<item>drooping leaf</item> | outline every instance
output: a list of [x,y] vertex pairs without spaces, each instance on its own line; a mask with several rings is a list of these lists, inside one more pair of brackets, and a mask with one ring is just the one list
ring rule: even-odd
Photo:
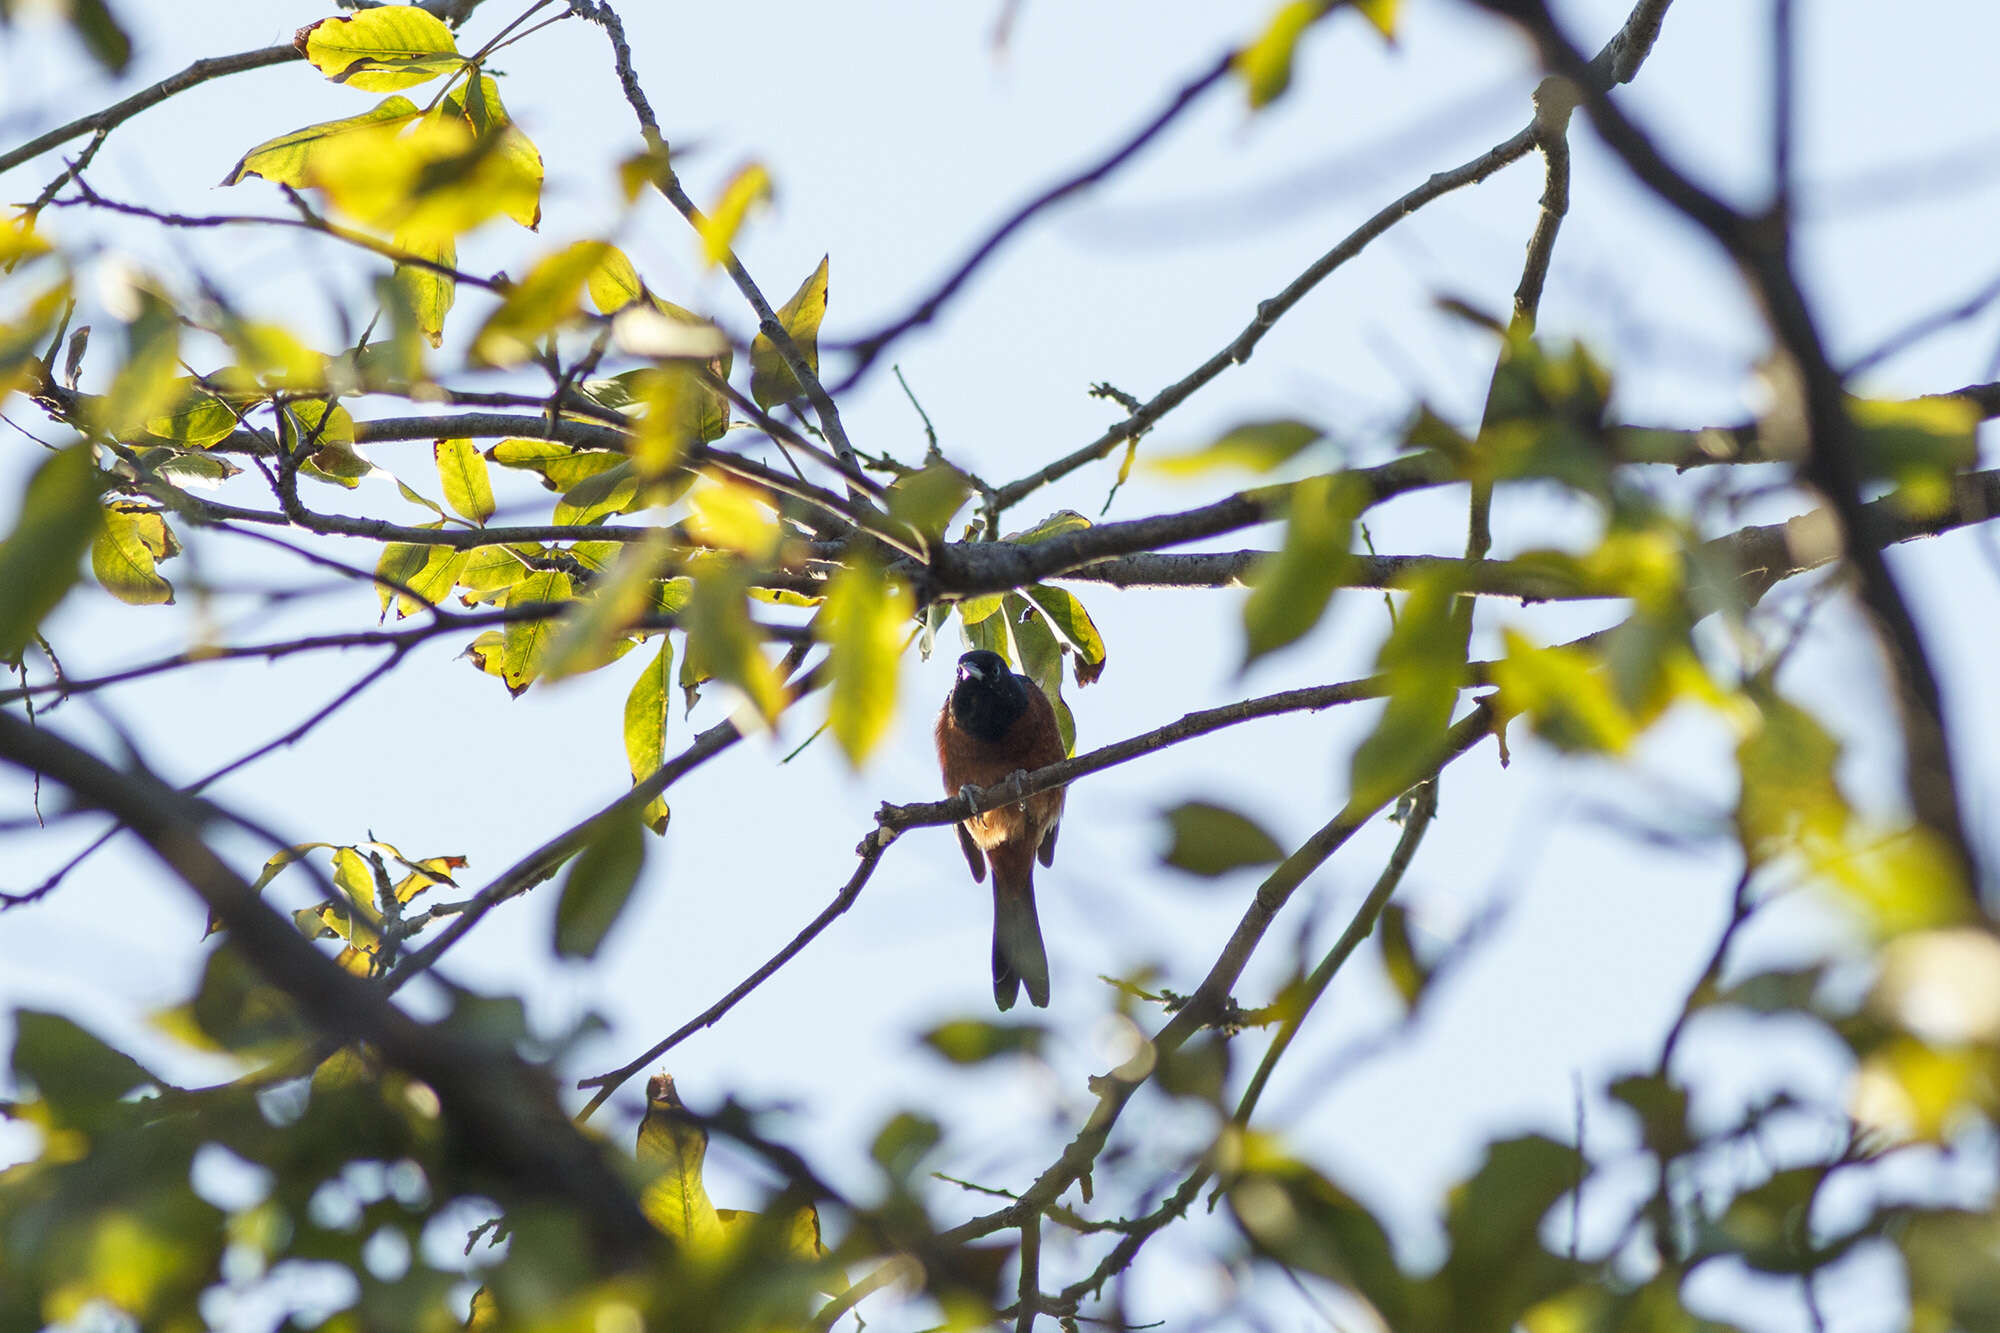
[[[623,742],[634,784],[652,775],[664,760],[670,696],[669,684],[673,666],[673,647],[669,635],[659,635],[660,647],[628,692],[623,715]],[[642,820],[656,835],[664,834],[670,815],[664,798],[657,797],[644,809]]]
[[110,434],[122,438],[144,431],[147,423],[171,411],[181,397],[180,359],[181,331],[179,314],[164,296],[143,282],[133,289],[139,304],[138,314],[125,326],[126,357],[105,394],[96,404],[98,423]]
[[1557,1291],[1574,1272],[1570,1261],[1543,1248],[1538,1231],[1544,1215],[1581,1180],[1582,1166],[1575,1149],[1535,1134],[1493,1143],[1477,1172],[1453,1191],[1446,1224],[1451,1249],[1442,1270],[1433,1281],[1448,1293],[1452,1315],[1445,1327],[1498,1330],[1511,1328],[1525,1310]]
[[555,913],[554,950],[560,957],[592,959],[626,905],[636,884],[645,858],[644,829],[638,818],[616,815],[602,820],[566,873]]
[[128,34],[113,14],[106,0],[70,0],[67,10],[70,25],[92,56],[109,74],[120,75],[127,69],[132,53],[132,44]]
[[646,295],[646,287],[627,255],[618,247],[606,244],[602,256],[587,278],[586,291],[594,307],[602,314],[612,315]]
[[755,715],[768,724],[774,722],[786,703],[784,687],[749,616],[746,591],[741,575],[729,570],[715,570],[696,578],[685,613],[687,641],[682,671],[683,682],[712,678],[734,687],[754,707]]
[[1273,864],[1285,858],[1282,846],[1253,819],[1227,807],[1203,801],[1189,801],[1164,812],[1173,837],[1162,862],[1195,875],[1215,877],[1243,867]]
[[433,452],[446,503],[464,518],[483,526],[495,513],[495,503],[485,459],[469,439],[457,438],[434,441]]
[[[818,267],[776,314],[777,321],[787,334],[809,371],[818,374],[817,336],[827,308],[829,259],[824,256]],[[751,393],[754,400],[765,409],[803,396],[805,392],[775,344],[761,332],[753,340],[751,355],[752,372]]]
[[319,20],[302,31],[306,58],[328,79],[365,91],[387,92],[418,85],[463,65],[450,29],[436,16],[413,5],[387,5],[350,15]]
[[1069,649],[1073,676],[1080,687],[1092,684],[1101,676],[1107,659],[1105,646],[1098,629],[1079,599],[1066,589],[1038,583],[1024,590],[1025,594],[1044,614],[1051,629]]
[[156,562],[180,553],[180,545],[162,513],[139,503],[120,502],[107,506],[102,525],[91,547],[92,570],[101,586],[119,600],[132,605],[170,604],[173,600],[173,585],[156,571]]
[[1230,1213],[1258,1253],[1295,1269],[1324,1277],[1355,1291],[1372,1304],[1387,1328],[1450,1327],[1447,1322],[1411,1317],[1424,1293],[1398,1267],[1385,1229],[1369,1210],[1316,1169],[1287,1155],[1275,1141],[1262,1134],[1247,1133],[1237,1140],[1242,1169],[1233,1175],[1227,1193]]
[[514,124],[499,95],[497,81],[482,73],[478,78],[448,93],[440,109],[443,115],[462,118],[481,140],[491,178],[490,185],[502,213],[526,229],[537,230],[541,218],[540,195],[546,169],[533,142]]
[[393,580],[417,595],[419,601],[385,584],[378,584],[377,590],[385,615],[393,601],[398,619],[439,604],[449,595],[475,554],[470,550],[459,550],[446,546],[415,543],[387,543],[377,566],[377,574],[385,579]]
[[19,515],[6,539],[0,542],[0,661],[17,662],[42,620],[56,607],[79,577],[81,557],[90,549],[104,519],[104,507],[98,502],[99,482],[88,444],[74,444],[50,456],[36,470],[26,487]]
[[828,665],[832,678],[828,717],[830,729],[852,766],[859,769],[887,731],[895,712],[899,660],[914,614],[912,597],[906,584],[889,582],[874,564],[858,557],[835,576],[820,616],[814,622],[815,632],[830,646]]
[[[394,268],[393,283],[400,305],[410,312],[416,328],[433,348],[441,346],[444,319],[455,302],[456,279],[453,274],[420,263],[400,261]],[[406,226],[395,231],[393,243],[398,250],[419,260],[428,260],[447,269],[455,268],[457,259],[456,240],[450,233]]]
[[632,632],[655,609],[660,579],[673,569],[673,554],[663,534],[656,529],[643,540],[624,545],[590,584],[579,605],[566,615],[541,667],[544,678],[552,680],[597,669],[620,657],[632,646]]
[[774,555],[783,534],[775,516],[775,503],[771,495],[758,487],[727,476],[714,476],[690,494],[689,532],[704,545],[740,554],[754,562],[766,562]]

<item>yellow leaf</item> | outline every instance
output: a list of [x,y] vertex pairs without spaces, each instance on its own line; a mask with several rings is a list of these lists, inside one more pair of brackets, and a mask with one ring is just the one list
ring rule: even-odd
[[77,444],[52,455],[37,468],[27,484],[16,525],[0,545],[0,661],[18,661],[40,622],[65,596],[78,577],[80,558],[91,546],[105,511],[98,501],[99,484],[89,444]]
[[[660,648],[631,688],[625,703],[623,718],[623,742],[634,784],[652,775],[664,760],[670,693],[668,686],[673,671],[672,639],[664,633],[659,636]],[[655,798],[641,815],[654,834],[663,834],[670,814],[663,799]]]
[[[441,346],[443,321],[454,303],[456,279],[453,275],[422,264],[398,262],[394,272],[395,286],[418,329],[433,348]],[[456,242],[449,233],[437,233],[421,229],[403,228],[394,233],[393,244],[398,250],[419,259],[426,259],[449,268],[456,268]]]
[[302,188],[312,183],[310,176],[313,160],[328,142],[364,127],[397,127],[413,122],[422,112],[409,98],[393,95],[368,111],[353,116],[310,125],[269,140],[250,149],[221,181],[221,186],[231,186],[252,175],[279,184]]
[[[824,256],[818,267],[776,314],[777,321],[788,335],[811,374],[818,371],[817,336],[827,308],[829,259]],[[753,399],[765,409],[801,397],[805,392],[773,342],[760,332],[753,341],[751,352],[752,373],[751,390]]]
[[496,510],[486,460],[468,439],[436,440],[433,451],[446,502],[463,517],[483,526]]
[[175,381],[178,387],[178,399],[170,410],[146,420],[145,429],[148,434],[187,447],[205,447],[226,437],[236,428],[236,415],[220,398],[202,387],[191,377],[181,377]]
[[709,1133],[689,1115],[669,1076],[655,1075],[648,1083],[648,1104],[639,1128],[636,1149],[639,1162],[659,1172],[640,1194],[640,1210],[663,1233],[696,1253],[713,1253],[723,1240],[723,1229],[702,1177]]
[[1638,724],[1618,700],[1609,674],[1595,655],[1585,649],[1566,646],[1540,647],[1511,627],[1504,632],[1505,656],[1492,672],[1502,711],[1507,716],[1529,715],[1538,734],[1563,749],[1622,753],[1638,735]]
[[1296,47],[1305,30],[1327,13],[1330,7],[1329,0],[1290,0],[1279,7],[1258,37],[1238,52],[1234,60],[1235,71],[1244,82],[1252,110],[1266,106],[1284,93],[1290,84]]
[[767,724],[774,722],[787,703],[782,680],[766,656],[759,632],[748,614],[747,596],[741,575],[730,569],[712,569],[695,580],[685,612],[687,647],[683,675],[694,679],[713,678],[733,687],[751,703],[759,717]]
[[533,355],[535,344],[570,320],[580,309],[584,286],[600,268],[610,247],[602,241],[579,241],[540,259],[520,282],[514,284],[499,307],[490,315],[475,337],[470,351],[474,361],[493,366],[515,365]]
[[117,599],[132,605],[172,604],[173,586],[156,572],[155,560],[172,557],[182,549],[161,513],[141,505],[121,502],[107,507],[103,524],[92,546],[92,569],[100,584]]
[[420,84],[463,65],[450,29],[436,16],[413,5],[387,5],[350,16],[320,20],[306,29],[305,53],[309,61],[329,79],[365,91],[391,91]]
[[577,608],[565,615],[543,661],[540,674],[549,681],[603,667],[631,646],[630,631],[652,611],[657,581],[666,571],[671,554],[665,533],[655,529],[643,540],[626,545],[607,570],[593,580]]
[[[509,621],[502,631],[502,676],[511,692],[518,694],[541,674],[543,663],[557,633],[558,613],[552,611],[544,617]],[[510,610],[546,603],[566,603],[573,598],[572,582],[568,574],[554,570],[531,572],[507,593],[505,603]]]
[[858,769],[886,733],[895,711],[899,660],[913,613],[913,599],[906,585],[890,583],[874,564],[857,558],[834,578],[822,613],[814,622],[816,634],[830,646],[829,666],[832,678],[828,725],[852,766]]
[[1245,632],[1245,665],[1302,637],[1316,625],[1324,613],[1348,560],[1353,524],[1366,499],[1357,487],[1338,475],[1306,478],[1291,488],[1283,544],[1277,556],[1259,566],[1242,612]]
[[1931,1046],[1909,1037],[1900,1037],[1866,1057],[1857,1073],[1851,1096],[1851,1114],[1864,1126],[1895,1137],[1940,1142],[1959,1125],[1983,1121],[1983,1114],[1996,1102],[1990,1051],[1978,1046]]
[[719,201],[696,223],[706,262],[710,267],[720,263],[731,254],[734,239],[753,205],[769,201],[772,194],[772,182],[768,171],[760,164],[753,162],[740,169],[726,185]]
[[777,549],[782,533],[773,513],[771,498],[761,489],[729,477],[713,478],[691,493],[688,531],[705,545],[735,551],[754,561],[768,561]]
[[595,308],[602,314],[611,315],[646,294],[646,288],[626,254],[616,246],[605,244],[601,259],[587,279],[587,292]]
[[1401,0],[1353,0],[1354,7],[1377,29],[1385,40],[1394,43]]

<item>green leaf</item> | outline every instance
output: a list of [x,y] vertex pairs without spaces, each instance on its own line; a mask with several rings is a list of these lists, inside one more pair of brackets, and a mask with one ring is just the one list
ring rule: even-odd
[[611,315],[646,295],[646,288],[627,255],[618,247],[606,244],[598,264],[590,273],[586,282],[586,291],[593,305],[602,314]]
[[[776,314],[777,322],[785,330],[809,370],[816,375],[818,368],[817,336],[827,308],[829,257],[824,257],[818,267]],[[760,407],[769,408],[804,396],[804,391],[773,342],[760,332],[753,341],[751,352],[752,373],[751,394]]]
[[908,638],[914,608],[908,585],[889,582],[879,568],[859,557],[835,575],[822,612],[814,621],[815,633],[830,646],[828,664],[832,679],[829,707],[829,726],[852,767],[859,769],[887,731],[895,712],[899,657]]
[[900,477],[889,487],[886,506],[892,517],[910,526],[928,540],[935,541],[942,537],[948,524],[973,490],[972,482],[961,471],[938,459],[916,472]]
[[1859,463],[1865,475],[1895,482],[1900,503],[1909,513],[1942,514],[1951,506],[1953,476],[1977,462],[1976,431],[1982,416],[1977,406],[1967,398],[1941,396],[1909,401],[1849,399],[1849,410],[1858,430],[1857,451]]
[[562,957],[592,959],[609,931],[616,922],[637,883],[645,856],[644,827],[637,818],[615,815],[602,820],[569,869],[562,886],[555,913],[554,949]]
[[1252,1133],[1241,1136],[1242,1170],[1228,1184],[1229,1209],[1255,1251],[1285,1266],[1324,1277],[1355,1290],[1374,1306],[1387,1328],[1453,1328],[1449,1323],[1411,1317],[1421,1292],[1400,1271],[1384,1227],[1365,1207],[1311,1166],[1289,1157],[1267,1136]]
[[91,548],[92,569],[99,583],[118,600],[133,605],[172,604],[173,585],[156,572],[156,561],[177,555],[182,548],[160,512],[135,503],[121,502],[107,506],[102,526]]
[[125,329],[126,358],[97,406],[98,425],[120,439],[144,431],[148,422],[170,411],[181,397],[180,315],[168,301],[148,286],[136,288],[141,310]]
[[1453,1315],[1446,1327],[1501,1330],[1512,1328],[1525,1310],[1561,1288],[1574,1271],[1570,1262],[1543,1249],[1538,1233],[1542,1218],[1582,1179],[1583,1165],[1575,1149],[1534,1134],[1492,1143],[1480,1168],[1452,1192],[1446,1224],[1451,1251],[1434,1281],[1449,1293]]
[[387,5],[348,16],[319,20],[304,30],[306,58],[328,79],[365,91],[387,92],[420,84],[464,65],[450,29],[434,15],[412,5]]
[[236,414],[220,398],[203,388],[191,377],[182,377],[175,382],[179,387],[179,400],[171,410],[146,420],[145,429],[151,435],[183,446],[204,447],[226,438],[237,426]]
[[1007,535],[1004,540],[1017,544],[1032,544],[1091,527],[1091,520],[1086,516],[1074,510],[1065,509],[1054,512],[1027,530]]
[[135,1089],[156,1082],[153,1076],[133,1059],[111,1047],[64,1016],[34,1010],[21,1010],[14,1015],[15,1029],[12,1062],[14,1076],[33,1084],[39,1096],[57,1113],[62,1123],[85,1128],[103,1124],[114,1103]]
[[485,459],[468,439],[445,439],[434,442],[433,452],[447,504],[460,515],[482,527],[495,513],[495,503]]
[[1172,842],[1162,858],[1164,863],[1196,875],[1215,877],[1246,866],[1273,864],[1285,858],[1282,846],[1256,822],[1235,810],[1207,802],[1189,801],[1165,812],[1172,834]]
[[774,722],[787,702],[783,683],[765,653],[760,634],[749,616],[746,591],[741,575],[732,569],[711,571],[696,578],[686,610],[687,640],[683,677],[717,679],[739,691],[766,724]]
[[449,595],[474,556],[472,550],[459,550],[446,546],[415,543],[387,543],[378,562],[377,575],[400,583],[422,599],[418,600],[380,584],[376,588],[385,614],[394,600],[398,620],[439,604]]
[[[552,608],[549,614],[540,618],[509,621],[502,631],[501,675],[511,693],[518,695],[541,674],[543,661],[558,631],[560,612]],[[560,571],[531,571],[507,593],[504,600],[509,609],[545,604],[565,604],[573,599],[573,585],[569,575]]]
[[1025,595],[1046,615],[1048,625],[1070,650],[1072,670],[1077,684],[1084,687],[1093,684],[1101,675],[1106,663],[1106,651],[1101,635],[1079,599],[1065,589],[1037,583],[1025,589]]
[[[625,703],[623,718],[623,741],[634,784],[652,775],[664,760],[674,650],[669,635],[660,634],[660,648],[632,686]],[[657,797],[643,810],[643,821],[656,835],[664,834],[670,815],[665,799]]]
[[1815,1196],[1829,1169],[1821,1165],[1780,1170],[1764,1183],[1737,1194],[1705,1240],[1716,1252],[1737,1255],[1753,1269],[1770,1273],[1804,1274],[1836,1257],[1813,1243],[1808,1217]]
[[1390,696],[1374,728],[1355,750],[1350,769],[1350,800],[1365,808],[1389,801],[1424,775],[1436,758],[1463,680],[1465,641],[1453,617],[1456,589],[1443,575],[1416,579],[1378,658],[1377,670],[1389,678]]
[[50,456],[35,471],[26,488],[19,516],[10,534],[0,544],[0,661],[17,662],[45,617],[56,607],[79,577],[81,557],[90,549],[104,519],[105,509],[98,501],[99,481],[88,444],[75,444]]
[[514,124],[499,95],[497,82],[490,76],[484,74],[448,93],[441,108],[443,116],[463,120],[479,138],[481,165],[489,171],[486,185],[500,211],[526,229],[537,230],[540,220],[540,194],[545,174],[544,165],[535,144]]
[[415,120],[422,112],[409,98],[393,95],[364,113],[311,125],[268,140],[248,151],[219,183],[224,187],[233,185],[252,175],[278,184],[301,188],[311,184],[315,156],[327,142],[361,128],[395,126]]
[[1330,0],[1290,0],[1279,7],[1258,37],[1237,52],[1233,62],[1235,71],[1244,83],[1250,107],[1254,110],[1266,106],[1284,93],[1290,84],[1296,47],[1305,30],[1326,14],[1331,6]]
[[1283,546],[1275,557],[1261,565],[1253,577],[1252,591],[1244,603],[1245,667],[1265,655],[1300,639],[1320,621],[1347,566],[1354,522],[1367,501],[1360,485],[1341,475],[1307,477],[1291,487]]
[[124,73],[132,55],[132,45],[128,34],[113,15],[105,0],[70,0],[68,11],[70,24],[89,52],[109,73],[116,75]]
[[578,241],[538,260],[523,279],[511,286],[501,304],[490,315],[475,336],[469,353],[474,363],[500,367],[516,365],[533,355],[537,343],[570,321],[580,310],[584,288],[601,266],[610,247],[602,241]]
[[1296,420],[1281,419],[1252,422],[1236,427],[1207,446],[1190,452],[1154,458],[1150,466],[1166,475],[1183,478],[1198,477],[1221,468],[1241,468],[1260,473],[1270,472],[1325,436],[1321,429]]
[[609,566],[590,582],[578,605],[566,614],[542,665],[542,675],[551,681],[600,668],[624,654],[633,645],[632,632],[655,608],[662,575],[672,569],[675,557],[663,531],[654,530],[641,540],[618,548]]
[[643,482],[631,460],[614,456],[609,465],[584,477],[566,491],[553,510],[553,522],[564,525],[595,524],[605,517],[625,513],[641,506]]
[[959,1019],[946,1022],[923,1034],[920,1041],[952,1064],[964,1065],[977,1064],[1003,1056],[1019,1054],[1038,1055],[1048,1036],[1047,1028],[1037,1024],[1004,1024],[972,1019]]
[[708,1136],[706,1129],[689,1115],[668,1076],[656,1075],[648,1083],[648,1104],[638,1131],[637,1154],[639,1162],[657,1173],[640,1193],[641,1212],[664,1234],[694,1252],[713,1251],[723,1239],[717,1212],[706,1190],[703,1172]]
[[871,1156],[894,1181],[907,1181],[923,1161],[943,1140],[943,1130],[934,1119],[908,1111],[901,1111],[891,1117],[877,1134],[869,1147]]

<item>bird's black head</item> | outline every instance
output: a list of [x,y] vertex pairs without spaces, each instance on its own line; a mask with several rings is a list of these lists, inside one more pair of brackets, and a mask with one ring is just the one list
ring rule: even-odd
[[1028,705],[1027,682],[1011,671],[1003,658],[989,650],[975,650],[961,655],[950,703],[953,717],[960,729],[981,740],[995,743],[1003,738]]

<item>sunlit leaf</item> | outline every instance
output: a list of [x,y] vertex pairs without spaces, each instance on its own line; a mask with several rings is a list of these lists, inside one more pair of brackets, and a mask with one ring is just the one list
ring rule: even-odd
[[[444,319],[455,302],[456,279],[453,274],[420,263],[400,262],[394,268],[393,282],[401,303],[410,313],[417,329],[433,348],[441,346]],[[455,268],[457,258],[456,243],[451,234],[414,226],[396,230],[392,241],[398,250],[417,259],[428,260],[447,269]]]
[[767,561],[776,551],[783,532],[777,523],[771,496],[759,488],[726,476],[714,477],[690,494],[689,532],[705,545],[736,552],[755,562]]
[[326,78],[365,91],[392,91],[426,82],[463,64],[450,29],[436,16],[413,5],[387,5],[346,16],[319,20],[304,30],[304,54]]
[[[673,648],[669,635],[659,635],[659,648],[628,692],[623,715],[623,742],[634,784],[650,776],[664,761],[670,697],[669,683],[673,666]],[[657,797],[644,810],[642,820],[656,834],[664,834],[670,816],[665,800]]]
[[1850,1112],[1861,1125],[1898,1138],[1942,1143],[1956,1131],[1983,1122],[1996,1105],[1996,1088],[1990,1051],[1980,1046],[1933,1046],[1911,1037],[1898,1037],[1866,1057],[1857,1071],[1850,1099]]
[[638,880],[645,856],[644,829],[638,818],[614,815],[599,822],[566,873],[554,915],[554,949],[560,957],[593,959],[624,908]]
[[611,315],[646,295],[645,285],[625,252],[615,246],[606,244],[598,262],[586,279],[586,291],[594,307],[602,314]]
[[1048,1034],[1046,1027],[1035,1024],[1003,1024],[971,1019],[957,1019],[942,1024],[923,1034],[920,1040],[936,1053],[952,1063],[962,1065],[982,1063],[1001,1056],[1018,1054],[1039,1055]]
[[120,502],[107,506],[103,523],[91,547],[92,570],[101,586],[119,600],[132,605],[168,604],[173,602],[173,585],[156,571],[156,561],[177,555],[181,547],[161,512],[136,503]]
[[722,263],[730,254],[737,234],[753,206],[768,201],[773,193],[770,174],[761,164],[752,162],[737,171],[727,184],[716,203],[696,224],[706,263],[711,266]]
[[1272,864],[1284,859],[1283,847],[1255,821],[1234,810],[1208,802],[1189,801],[1164,812],[1173,837],[1161,860],[1166,864],[1202,877],[1218,876],[1243,867]]
[[542,664],[542,675],[550,681],[605,666],[631,647],[631,631],[655,609],[659,580],[672,569],[673,557],[663,534],[656,530],[641,541],[628,544],[618,551],[608,568],[592,580],[579,605],[565,616]]
[[1045,614],[1049,626],[1069,649],[1073,675],[1079,687],[1093,684],[1101,676],[1107,659],[1105,645],[1096,626],[1078,598],[1065,589],[1038,583],[1025,589],[1024,594]]
[[271,139],[249,150],[220,182],[221,186],[231,186],[252,175],[278,184],[301,188],[310,184],[313,158],[327,142],[361,128],[397,127],[413,122],[422,112],[409,98],[393,95],[368,111],[352,116],[308,126]]
[[1350,799],[1363,807],[1387,801],[1410,786],[1435,762],[1463,678],[1465,642],[1454,630],[1455,589],[1444,577],[1435,576],[1415,580],[1378,657],[1377,670],[1389,678],[1390,697],[1373,730],[1354,751],[1350,772]]
[[[815,271],[776,313],[778,324],[785,330],[808,370],[817,375],[818,366],[817,336],[827,308],[829,260],[825,256]],[[802,397],[805,392],[774,343],[761,332],[754,338],[751,351],[751,396],[765,409]]]
[[905,583],[891,583],[873,563],[857,557],[835,576],[821,614],[814,622],[815,633],[830,646],[828,665],[832,678],[828,717],[831,731],[852,766],[858,769],[884,736],[895,714],[899,660],[914,612],[911,593]]
[[477,524],[484,525],[495,512],[495,503],[485,459],[468,438],[437,440],[433,446],[434,459],[438,470],[446,503],[459,514]]
[[1504,631],[1506,655],[1493,669],[1493,684],[1498,688],[1499,706],[1508,717],[1528,715],[1538,735],[1564,750],[1622,753],[1638,735],[1638,725],[1616,696],[1610,674],[1590,650],[1570,646],[1540,647],[1511,627]]
[[601,266],[610,247],[602,241],[578,241],[542,258],[512,287],[475,336],[470,350],[474,362],[492,366],[511,366],[530,358],[538,342],[568,322],[580,310],[584,288]]
[[704,1183],[703,1174],[708,1131],[688,1114],[669,1077],[657,1074],[649,1081],[647,1106],[638,1132],[637,1155],[641,1164],[658,1171],[641,1193],[640,1206],[647,1219],[669,1237],[695,1251],[713,1251],[722,1239],[722,1229]]
[[740,575],[718,569],[696,579],[685,613],[687,640],[683,674],[696,680],[713,678],[733,687],[753,706],[756,715],[767,724],[774,722],[786,703],[783,683],[765,652],[759,632],[749,617],[746,593]]
[[916,472],[898,478],[889,488],[886,507],[892,517],[914,528],[928,540],[936,541],[942,537],[948,524],[972,492],[972,483],[961,471],[938,459]]
[[189,376],[175,381],[179,388],[179,399],[171,409],[145,421],[147,434],[182,446],[203,447],[224,439],[236,428],[237,418],[229,406],[211,392],[202,388]]
[[1331,0],[1287,0],[1277,10],[1257,37],[1236,53],[1234,64],[1236,74],[1243,80],[1251,109],[1262,108],[1283,94],[1290,85],[1296,48],[1305,30],[1324,16],[1331,6]]
[[560,605],[573,599],[571,576],[559,570],[530,572],[506,594],[505,604],[510,610],[548,604],[548,614],[538,618],[510,620],[503,630],[502,675],[510,690],[518,694],[540,675],[543,661],[558,631]]

